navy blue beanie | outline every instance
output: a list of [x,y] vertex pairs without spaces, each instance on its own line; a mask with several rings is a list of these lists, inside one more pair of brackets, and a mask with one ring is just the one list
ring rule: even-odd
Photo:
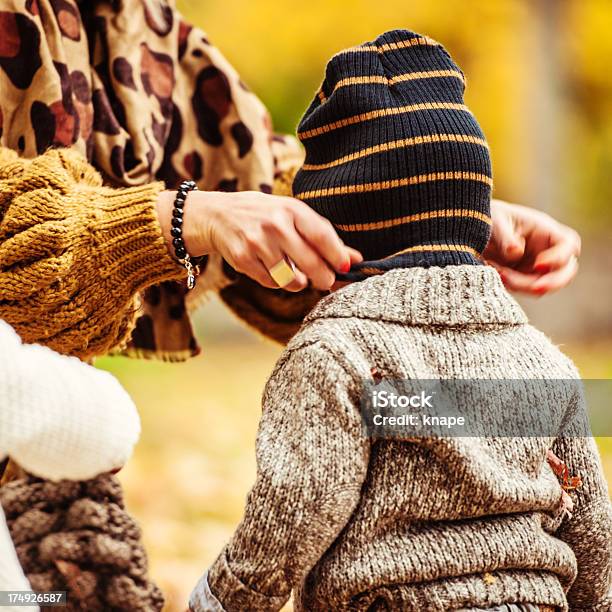
[[465,76],[444,48],[432,39],[409,31],[397,30],[383,34],[373,41],[338,53],[329,61],[322,86],[300,122],[298,136],[306,148],[306,158],[293,183],[294,195],[331,221],[345,243],[361,251],[365,261],[351,269],[345,278],[355,280],[398,267],[479,264],[490,234],[490,205],[492,174],[488,145],[476,119],[464,103]]

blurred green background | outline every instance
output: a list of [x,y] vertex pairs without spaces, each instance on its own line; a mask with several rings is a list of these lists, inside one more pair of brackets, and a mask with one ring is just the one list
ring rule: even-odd
[[[612,379],[612,69],[612,3],[608,0],[380,0],[312,0],[305,2],[269,0],[178,0],[178,6],[189,21],[203,28],[267,105],[279,131],[292,132],[319,84],[328,58],[339,49],[371,39],[388,28],[407,28],[427,34],[444,43],[468,76],[467,101],[479,119],[490,142],[494,162],[495,196],[535,206],[580,229],[584,242],[580,276],[571,287],[554,296],[522,301],[535,324],[549,334],[578,364],[584,377]],[[254,478],[254,442],[258,419],[260,394],[280,349],[245,330],[214,300],[197,313],[197,325],[204,348],[203,355],[185,364],[175,365],[103,358],[97,364],[115,373],[134,397],[143,418],[143,435],[132,462],[121,472],[131,510],[142,523],[154,575],[168,598],[167,610],[184,610],[190,590],[202,571],[212,562],[241,517],[245,496]],[[599,439],[606,471],[612,481],[612,439]]]

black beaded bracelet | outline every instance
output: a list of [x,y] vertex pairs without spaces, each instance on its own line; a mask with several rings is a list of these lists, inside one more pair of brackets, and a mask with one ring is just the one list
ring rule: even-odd
[[182,235],[184,207],[188,193],[197,189],[196,183],[192,180],[184,180],[179,187],[174,202],[171,222],[172,226],[170,232],[173,238],[173,244],[175,256],[185,268],[187,271],[187,288],[190,290],[194,288],[197,274],[199,274],[199,269],[197,263],[201,258],[192,258],[187,252],[185,244]]

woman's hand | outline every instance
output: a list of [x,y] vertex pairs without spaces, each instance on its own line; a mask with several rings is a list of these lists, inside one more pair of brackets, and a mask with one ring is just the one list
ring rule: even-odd
[[[283,289],[300,292],[310,282],[317,289],[326,290],[331,288],[335,280],[335,272],[347,272],[352,264],[363,260],[359,253],[342,242],[330,222],[319,215],[301,201],[289,197],[269,195],[257,192],[242,192],[232,193],[191,191],[188,196],[184,210],[183,237],[188,252],[194,257],[217,252],[237,271],[247,275],[265,287],[278,288],[268,271],[287,256],[296,264],[295,279]],[[167,191],[160,194],[158,211],[164,235],[171,251],[170,221],[175,192]]]
[[560,223],[545,213],[534,209],[493,199],[491,206],[493,225],[491,239],[484,253],[485,260],[499,271],[501,278],[508,289],[539,295],[558,290],[569,284],[577,274],[581,243],[580,237],[576,231]]

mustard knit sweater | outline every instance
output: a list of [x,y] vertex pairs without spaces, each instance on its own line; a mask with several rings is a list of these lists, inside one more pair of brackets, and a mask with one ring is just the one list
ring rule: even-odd
[[51,150],[31,160],[20,159],[12,150],[0,147],[0,317],[12,325],[25,342],[44,344],[60,352],[87,358],[107,352],[127,340],[135,319],[139,291],[160,281],[183,278],[184,271],[167,250],[156,214],[155,203],[164,184],[158,183],[129,188],[114,189],[103,185],[101,176],[78,154],[69,150]]

